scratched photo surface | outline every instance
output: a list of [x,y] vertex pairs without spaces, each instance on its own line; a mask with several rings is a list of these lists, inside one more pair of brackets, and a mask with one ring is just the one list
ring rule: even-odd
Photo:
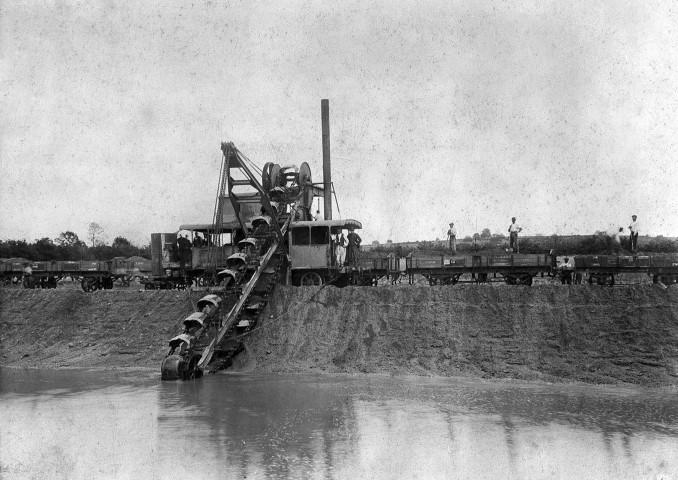
[[[678,7],[671,1],[630,2],[376,1],[318,2],[179,1],[111,2],[0,0],[0,241],[53,239],[72,231],[84,241],[95,224],[97,240],[109,244],[118,236],[144,248],[154,232],[177,232],[179,225],[212,223],[223,157],[220,144],[230,141],[257,166],[309,164],[314,183],[323,181],[321,99],[328,99],[334,219],[359,219],[363,245],[445,239],[451,221],[460,240],[485,230],[504,235],[515,216],[523,237],[585,235],[625,228],[637,214],[643,235],[678,238]],[[0,479],[49,478],[389,478],[627,478],[678,479],[675,386],[663,389],[628,386],[502,382],[360,375],[318,377],[264,373],[207,376],[199,382],[160,382],[159,367],[134,369],[142,358],[157,366],[167,351],[165,330],[139,334],[144,318],[160,323],[192,309],[173,292],[157,292],[168,301],[155,307],[149,295],[142,311],[130,303],[124,319],[104,325],[118,289],[90,298],[71,281],[61,299],[75,297],[68,319],[91,323],[90,337],[111,331],[111,354],[91,339],[64,343],[66,327],[54,335],[47,317],[32,322],[37,339],[15,338],[19,317],[35,319],[54,309],[61,291],[10,293],[23,301],[1,305],[0,351],[0,391]],[[648,315],[650,300],[664,294],[654,291],[621,301],[612,319]],[[663,350],[645,366],[675,380],[678,362]],[[676,308],[672,285],[652,312],[668,326]],[[662,347],[672,337],[659,328],[651,333]],[[43,370],[35,352],[60,360]],[[622,362],[614,367],[632,377],[638,373]],[[147,295],[137,280],[129,297]],[[312,210],[324,211],[323,198],[315,198]],[[407,372],[420,373],[417,357]],[[319,362],[309,354],[305,366]]]
[[364,220],[363,240],[402,242],[445,237],[449,221],[454,221],[461,237],[475,233],[476,226],[505,234],[512,216],[517,216],[524,235],[587,234],[630,223],[630,214],[637,214],[647,234],[678,237],[677,193],[678,69],[678,13],[673,2],[399,2],[293,2],[145,2],[5,1],[0,4],[0,80],[2,87],[0,126],[0,238],[53,238],[67,230],[83,234],[89,222],[97,222],[111,238],[119,235],[145,245],[151,232],[175,231],[179,224],[211,222],[221,160],[220,141],[231,141],[259,167],[269,160],[282,165],[309,162],[314,181],[322,180],[320,99],[329,98],[333,178],[341,217]]

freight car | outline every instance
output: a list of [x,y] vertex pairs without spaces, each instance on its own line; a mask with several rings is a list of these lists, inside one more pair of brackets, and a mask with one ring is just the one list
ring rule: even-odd
[[[497,278],[510,285],[531,285],[535,276],[554,275],[556,271],[556,257],[551,254],[490,254],[484,254],[451,256],[447,255],[411,255],[405,258],[405,272],[410,284],[413,284],[415,275],[421,275],[427,279],[430,285],[452,285],[462,282],[472,282],[476,283],[492,281]],[[390,264],[394,266],[403,264],[394,258]],[[398,275],[397,267],[393,267],[392,275]],[[466,273],[470,280],[461,280]]]
[[108,261],[31,261],[24,259],[10,259],[0,263],[0,273],[5,284],[22,282],[25,288],[56,288],[58,281],[65,278],[71,278],[80,282],[82,289],[87,292],[102,289],[111,289],[116,281],[126,286],[135,278],[145,278],[150,272],[150,262],[140,257],[133,257],[129,259],[118,258]]
[[624,273],[638,273],[650,275],[654,283],[674,284],[678,276],[678,255],[655,254],[626,256],[622,255],[587,255],[573,256],[567,266],[557,264],[556,257],[552,254],[502,254],[492,253],[454,256],[415,253],[405,258],[390,257],[388,268],[388,277],[394,279],[405,275],[411,284],[415,282],[415,275],[422,275],[430,285],[451,285],[467,282],[479,283],[493,281],[502,281],[511,285],[531,285],[536,276],[559,278],[564,283],[572,283],[586,276],[589,284],[614,286],[616,281],[615,277]]
[[586,255],[574,256],[574,273],[588,274],[588,284],[595,284],[613,286],[616,282],[615,277],[622,273],[643,273],[652,277],[653,283],[661,282],[665,284],[675,284],[678,273],[678,255],[654,254],[652,255]]

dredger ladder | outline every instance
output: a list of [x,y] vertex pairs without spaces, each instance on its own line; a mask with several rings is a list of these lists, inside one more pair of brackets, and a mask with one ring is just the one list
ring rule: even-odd
[[[226,367],[231,360],[242,348],[242,343],[239,337],[253,328],[256,324],[259,315],[266,305],[269,297],[278,281],[278,274],[285,261],[285,251],[279,238],[276,238],[265,255],[260,260],[260,264],[256,271],[242,290],[241,296],[222,322],[222,326],[213,340],[203,351],[201,358],[198,363],[197,368],[206,371],[215,371]],[[284,235],[289,224],[289,217],[281,230]]]

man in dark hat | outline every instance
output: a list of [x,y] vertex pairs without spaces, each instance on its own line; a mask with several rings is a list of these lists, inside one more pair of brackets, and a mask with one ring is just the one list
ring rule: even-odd
[[185,236],[180,235],[177,241],[177,245],[179,252],[180,268],[184,269],[187,266],[191,267],[191,249],[192,245],[189,239]]
[[349,226],[349,232],[347,236],[348,245],[347,246],[346,259],[346,263],[351,266],[355,266],[357,255],[357,251],[360,247],[362,239],[358,234],[354,232],[354,228]]

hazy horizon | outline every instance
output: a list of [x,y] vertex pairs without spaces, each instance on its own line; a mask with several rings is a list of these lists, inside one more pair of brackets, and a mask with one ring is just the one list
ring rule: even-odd
[[147,244],[152,232],[175,232],[181,223],[211,223],[221,161],[220,142],[231,141],[255,163],[310,164],[314,181],[322,178],[320,99],[329,98],[333,179],[342,217],[363,222],[362,239],[400,242],[417,238],[444,238],[450,220],[456,223],[460,238],[485,228],[504,233],[514,215],[526,234],[589,234],[618,225],[626,228],[636,213],[643,234],[678,236],[678,140],[678,67],[678,13],[671,2],[632,4],[600,1],[586,2],[401,2],[353,1],[335,5],[298,1],[270,4],[240,2],[86,3],[17,1],[0,5],[0,238],[33,240],[71,230],[83,238],[90,222],[100,223],[110,240],[120,235],[139,245]]

